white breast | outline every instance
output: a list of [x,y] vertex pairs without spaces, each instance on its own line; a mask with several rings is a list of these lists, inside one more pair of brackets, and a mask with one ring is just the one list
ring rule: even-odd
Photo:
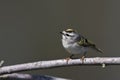
[[74,42],[69,42],[67,41],[66,43],[66,40],[62,40],[63,47],[70,53],[73,54],[78,54],[85,53],[87,50],[87,48],[82,46],[79,46],[78,43]]

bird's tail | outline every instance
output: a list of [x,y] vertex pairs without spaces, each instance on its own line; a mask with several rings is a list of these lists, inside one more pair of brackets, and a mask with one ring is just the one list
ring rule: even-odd
[[105,53],[99,48],[95,47],[93,47],[94,49],[95,50],[101,53]]

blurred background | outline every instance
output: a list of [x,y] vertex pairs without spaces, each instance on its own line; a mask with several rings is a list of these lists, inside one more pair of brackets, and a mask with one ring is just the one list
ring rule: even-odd
[[[90,51],[87,55],[87,57],[110,57],[114,56],[115,57],[120,56],[119,46],[120,44],[120,4],[119,6],[120,2],[119,0],[1,0],[0,3],[0,58],[1,60],[5,60],[5,64],[3,65],[12,65],[21,63],[38,61],[43,60],[49,60],[65,58],[69,56],[69,53],[66,52],[62,46],[61,41],[61,35],[58,33],[61,31],[68,28],[73,28],[97,44],[97,46],[103,50],[105,54],[99,54],[93,51]],[[66,67],[58,68],[43,70],[28,71],[24,73],[39,74],[54,76],[66,78],[74,80],[78,80],[82,79],[87,80],[112,80],[114,79],[119,80],[120,78],[120,66],[108,66],[104,69],[99,66],[74,66],[70,67]]]

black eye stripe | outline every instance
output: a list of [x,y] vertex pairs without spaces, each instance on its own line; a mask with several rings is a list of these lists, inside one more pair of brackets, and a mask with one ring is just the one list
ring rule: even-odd
[[66,36],[75,37],[73,35],[65,34]]
[[65,35],[69,36],[71,35],[67,34]]

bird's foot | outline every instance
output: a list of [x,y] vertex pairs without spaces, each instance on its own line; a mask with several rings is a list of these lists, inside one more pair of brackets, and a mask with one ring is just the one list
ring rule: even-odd
[[67,62],[68,64],[68,61],[72,58],[69,57],[65,59]]
[[79,60],[82,60],[82,63],[84,63],[85,56],[81,56],[83,57]]
[[68,58],[64,59],[67,61],[67,64],[69,60],[73,58],[72,57],[75,55],[71,54]]

